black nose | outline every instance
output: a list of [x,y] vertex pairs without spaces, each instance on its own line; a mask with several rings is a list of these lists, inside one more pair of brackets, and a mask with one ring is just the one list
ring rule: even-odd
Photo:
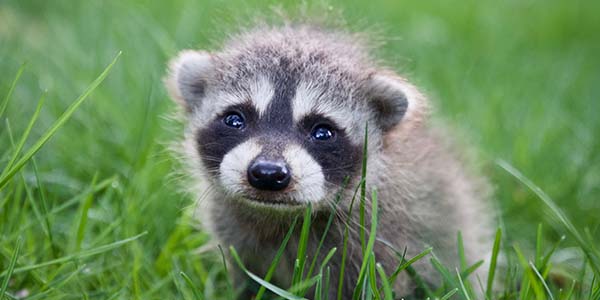
[[275,161],[258,160],[253,162],[248,169],[248,182],[254,187],[260,190],[280,191],[289,185],[291,178],[291,173],[287,165],[283,162]]

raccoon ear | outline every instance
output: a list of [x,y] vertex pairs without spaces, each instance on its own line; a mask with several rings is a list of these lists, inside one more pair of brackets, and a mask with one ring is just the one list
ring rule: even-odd
[[208,82],[213,75],[214,67],[213,60],[210,53],[202,51],[184,50],[179,53],[178,56],[170,61],[168,74],[165,80],[167,88],[171,97],[178,103],[186,109],[189,113],[199,104],[205,93]]
[[420,112],[424,104],[424,99],[418,90],[404,79],[392,73],[384,72],[380,72],[372,75],[367,86],[369,101],[372,108],[376,113],[376,122],[385,132],[398,124],[401,120],[416,117]]

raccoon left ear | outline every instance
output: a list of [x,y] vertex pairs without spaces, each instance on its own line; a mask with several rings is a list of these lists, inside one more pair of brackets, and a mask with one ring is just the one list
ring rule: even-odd
[[172,98],[186,109],[190,113],[194,107],[198,106],[204,96],[208,83],[212,77],[214,69],[214,64],[210,53],[202,51],[186,50],[180,52],[176,58],[172,59],[169,65],[169,71],[165,81],[167,87]]
[[404,79],[390,72],[379,72],[372,75],[367,86],[367,90],[369,102],[376,114],[376,123],[385,131],[394,127],[404,119],[408,120],[418,116],[424,104],[424,98],[418,90]]

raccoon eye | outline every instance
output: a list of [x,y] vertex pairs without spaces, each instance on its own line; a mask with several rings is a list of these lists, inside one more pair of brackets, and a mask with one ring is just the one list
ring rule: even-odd
[[334,131],[330,126],[326,125],[318,125],[313,128],[313,129],[311,133],[312,138],[322,141],[329,140],[334,136]]
[[232,113],[228,113],[224,118],[223,121],[227,126],[239,129],[243,128],[245,124],[244,119],[239,113],[235,112],[230,112]]

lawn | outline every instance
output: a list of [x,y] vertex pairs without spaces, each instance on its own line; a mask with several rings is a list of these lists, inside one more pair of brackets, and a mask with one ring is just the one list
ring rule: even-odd
[[[9,297],[32,299],[229,299],[231,295],[220,252],[192,215],[194,197],[183,192],[177,166],[168,146],[181,136],[181,125],[171,119],[174,108],[162,84],[167,60],[183,48],[217,49],[225,35],[259,14],[269,16],[276,1],[78,1],[1,0],[0,13],[0,292],[6,283]],[[538,290],[546,288],[527,265],[530,260],[538,267],[544,253],[564,236],[543,276],[555,299],[565,299],[575,278],[573,299],[600,299],[599,271],[593,268],[598,263],[600,170],[600,1],[467,1],[430,3],[422,1],[339,1],[328,4],[308,4],[309,10],[338,10],[351,30],[376,32],[385,41],[377,55],[421,87],[435,104],[435,118],[452,127],[458,139],[477,156],[478,166],[493,184],[502,234],[502,256],[508,255],[511,267],[498,274],[532,288],[528,295],[517,294],[516,285],[506,287],[506,299],[541,297]],[[528,186],[529,180],[546,194],[570,222],[560,221],[556,213]],[[118,55],[103,81],[87,95],[86,91]],[[77,99],[84,101],[69,115],[63,115]],[[526,269],[522,268],[516,248],[523,252]],[[293,13],[298,5],[280,4]],[[41,149],[40,138],[50,137]],[[56,120],[65,123],[53,131]],[[451,299],[465,297],[458,292]]]

